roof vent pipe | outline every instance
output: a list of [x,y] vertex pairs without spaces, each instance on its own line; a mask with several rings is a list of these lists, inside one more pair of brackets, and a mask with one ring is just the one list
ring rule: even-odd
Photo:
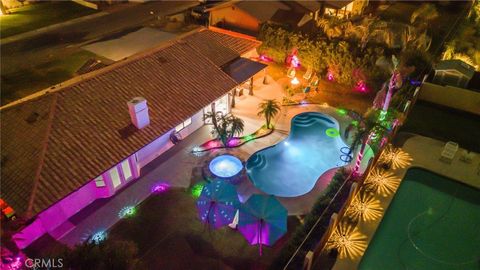
[[141,97],[136,97],[127,102],[127,103],[131,120],[132,124],[136,126],[139,130],[149,125],[150,121],[149,116],[147,102],[145,98]]

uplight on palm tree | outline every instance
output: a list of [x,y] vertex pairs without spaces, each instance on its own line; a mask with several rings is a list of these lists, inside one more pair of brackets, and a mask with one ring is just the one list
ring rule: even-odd
[[270,129],[270,125],[272,118],[273,118],[277,115],[280,110],[280,107],[278,103],[275,99],[270,99],[272,100],[266,100],[263,102],[259,104],[259,110],[257,114],[259,116],[264,116],[266,121],[266,127]]
[[239,135],[243,133],[244,129],[244,124],[243,120],[230,114],[224,115],[220,112],[216,112],[212,111],[214,112],[209,112],[204,115],[204,120],[210,120],[213,126],[212,134],[221,141],[224,146],[228,147],[228,143],[235,135]]

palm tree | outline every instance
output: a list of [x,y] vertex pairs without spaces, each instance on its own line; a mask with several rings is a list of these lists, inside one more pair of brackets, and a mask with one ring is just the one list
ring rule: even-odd
[[244,124],[243,120],[239,118],[232,115],[231,114],[227,120],[230,128],[227,130],[228,134],[228,136],[227,141],[228,141],[233,137],[236,135],[239,135],[243,133],[244,129]]
[[370,143],[373,138],[381,133],[384,133],[387,129],[386,127],[377,121],[376,111],[368,111],[365,116],[360,122],[358,126],[357,133],[356,133],[350,148],[349,156],[360,144],[361,147],[358,153],[354,169],[353,170],[354,174],[358,174],[363,157],[366,147],[366,145]]
[[424,4],[423,4],[417,9],[413,12],[410,19],[410,23],[414,25],[421,26],[424,28],[427,28],[429,22],[439,17],[439,14],[435,4],[430,3],[426,3]]
[[386,22],[380,20],[376,17],[372,18],[365,18],[360,25],[355,25],[351,24],[347,26],[345,30],[345,34],[354,38],[360,41],[360,46],[362,50],[365,49],[369,41],[377,37],[385,34]]
[[336,38],[341,36],[343,32],[342,29],[342,21],[339,19],[335,17],[331,17],[327,18],[323,18],[318,21],[317,24],[318,27],[322,28],[323,32],[324,32],[328,39]]
[[280,107],[278,102],[274,99],[270,99],[272,100],[266,100],[258,105],[259,110],[257,114],[259,116],[264,116],[266,121],[266,128],[270,128],[271,119],[275,117],[278,113],[280,111]]
[[228,142],[232,137],[236,135],[240,135],[244,130],[244,124],[243,120],[230,114],[224,115],[220,112],[211,111],[205,114],[203,119],[210,119],[212,123],[213,127],[212,133],[215,137],[221,141],[224,146],[228,147]]

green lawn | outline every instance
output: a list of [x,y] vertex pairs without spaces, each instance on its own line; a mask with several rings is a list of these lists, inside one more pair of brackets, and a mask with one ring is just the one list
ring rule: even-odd
[[[273,248],[264,248],[264,256],[259,256],[258,247],[249,245],[240,232],[227,227],[215,230],[208,227],[199,220],[195,203],[196,199],[188,192],[181,189],[173,189],[166,192],[150,197],[139,206],[136,216],[120,221],[109,232],[109,238],[114,239],[127,240],[135,242],[139,250],[139,256],[143,264],[149,266],[155,265],[154,269],[168,269],[172,270],[189,269],[266,269],[286,241],[286,237],[282,238]],[[298,223],[296,217],[290,217],[288,224],[290,233]]]
[[37,66],[24,69],[9,73],[8,70],[2,70],[1,79],[1,104],[4,105],[15,100],[19,99],[51,86],[67,80],[73,77],[75,72],[90,58],[95,58],[95,54],[85,51],[80,51],[62,58],[53,59],[50,61]]
[[1,38],[4,38],[36,29],[50,25],[62,22],[97,12],[97,11],[69,1],[54,1],[50,2],[39,2],[19,8],[11,10],[11,14],[0,16],[0,34]]
[[459,143],[460,147],[477,152],[480,152],[480,145],[479,141],[480,135],[480,116],[475,115],[424,102],[417,102],[414,107],[401,131],[414,133],[425,136],[444,141],[454,141]]

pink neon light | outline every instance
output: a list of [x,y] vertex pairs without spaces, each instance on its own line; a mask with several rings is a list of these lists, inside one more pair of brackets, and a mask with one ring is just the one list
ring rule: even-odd
[[259,56],[259,58],[261,61],[268,62],[272,62],[273,60],[273,59],[263,54]]
[[365,81],[361,80],[357,82],[355,89],[356,91],[364,93],[368,92],[368,89],[366,85]]
[[155,185],[154,185],[151,190],[152,193],[162,193],[166,191],[170,188],[170,185],[167,183],[160,183]]
[[232,147],[238,145],[240,141],[238,139],[234,138],[230,139],[232,140],[229,140],[227,144],[228,144],[228,146]]
[[300,62],[297,56],[295,55],[293,55],[291,59],[291,66],[295,68],[298,68],[300,66]]
[[334,75],[330,72],[327,73],[327,78],[329,81],[333,81],[334,79]]
[[218,147],[219,145],[217,141],[211,141],[208,143],[208,147],[213,147],[211,148],[215,147]]

